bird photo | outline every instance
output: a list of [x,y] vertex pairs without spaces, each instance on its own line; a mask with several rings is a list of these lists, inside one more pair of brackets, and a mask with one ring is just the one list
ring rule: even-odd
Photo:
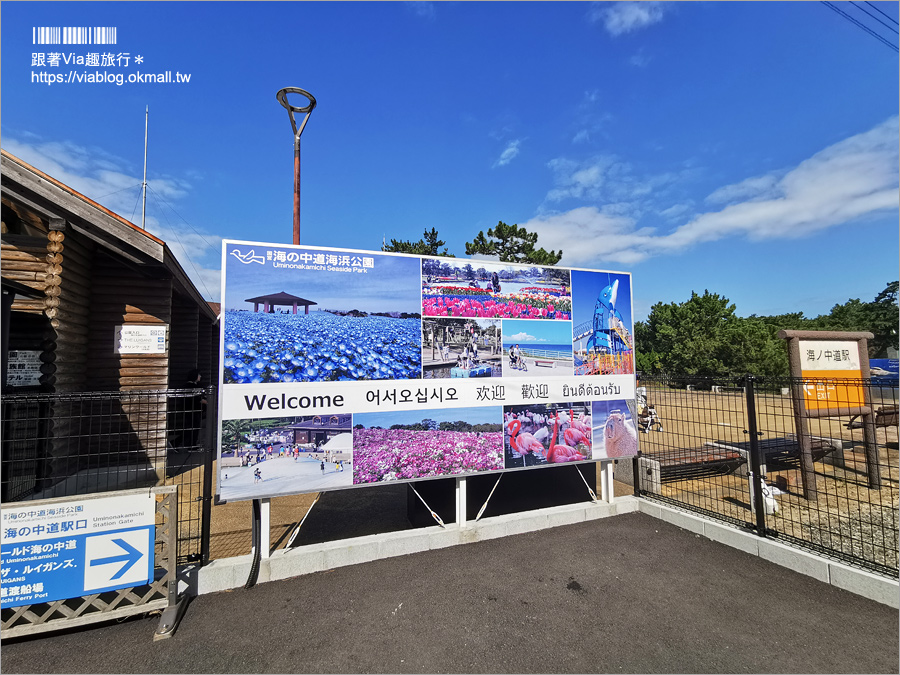
[[590,460],[592,441],[590,402],[543,404],[509,406],[504,408],[504,434],[505,468],[509,469]]

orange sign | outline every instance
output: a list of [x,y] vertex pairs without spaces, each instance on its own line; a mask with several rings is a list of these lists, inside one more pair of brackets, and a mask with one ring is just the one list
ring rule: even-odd
[[864,402],[861,380],[862,376],[857,341],[806,340],[799,340],[801,368],[801,377],[808,381],[803,385],[806,410],[838,408],[853,408],[863,406]]

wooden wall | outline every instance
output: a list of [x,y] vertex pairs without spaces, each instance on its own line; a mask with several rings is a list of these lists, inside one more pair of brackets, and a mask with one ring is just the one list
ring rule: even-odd
[[170,278],[151,279],[106,255],[95,256],[92,276],[89,339],[87,354],[87,389],[94,391],[114,391],[163,389],[168,388],[169,354],[115,354],[115,327],[122,325],[170,325],[172,318],[172,282]]
[[218,332],[213,330],[212,322],[206,316],[199,316],[198,328],[196,336],[197,346],[197,366],[201,371],[203,378],[201,383],[205,386],[217,383],[218,377],[217,363],[214,367],[211,349],[211,343],[214,332],[216,339],[216,346],[218,346]]
[[194,368],[200,368],[205,382],[210,374],[201,367],[198,360],[198,351],[199,342],[198,329],[200,324],[198,307],[194,304],[187,301],[177,294],[172,295],[172,318],[170,326],[169,347],[170,352],[169,367],[169,386],[173,388],[185,388],[187,372]]
[[[4,403],[3,473],[20,475],[15,486],[4,481],[4,488],[16,487],[16,495],[4,494],[7,498],[47,489],[46,497],[84,491],[85,469],[92,477],[88,480],[95,489],[113,489],[121,477],[157,481],[164,478],[170,415],[164,390],[184,387],[187,370],[199,367],[206,385],[217,382],[218,354],[218,327],[191,298],[175,290],[170,269],[150,261],[145,265],[133,264],[116,251],[99,244],[61,219],[39,217],[17,203],[12,209],[25,220],[14,232],[3,231],[0,255],[3,276],[42,292],[39,298],[14,297],[9,324],[9,349],[41,351],[41,392],[151,392],[138,398],[98,397],[89,400],[42,403],[39,413],[30,410],[27,401],[14,410]],[[168,325],[166,354],[116,354],[115,330],[118,325]],[[11,214],[8,196],[4,195],[4,223]],[[12,393],[24,393],[33,389],[14,389]]]
[[[98,253],[94,258],[91,281],[86,387],[92,391],[132,391],[163,390],[168,387],[169,354],[116,354],[115,328],[122,325],[169,325],[172,319],[172,283],[170,278],[152,279],[105,254]],[[115,403],[109,410],[102,410],[103,426],[92,428],[90,454],[98,466],[130,466],[154,473],[160,479],[164,479],[165,471],[167,424],[167,402],[165,396],[143,397]]]
[[68,392],[83,391],[87,376],[87,349],[89,341],[91,275],[95,246],[91,241],[72,232],[52,231],[48,235],[48,285],[46,292],[44,312],[54,330],[54,371],[48,374],[48,382],[52,384],[57,392]]
[[[2,265],[3,277],[16,281],[42,292],[46,288],[47,270],[47,263],[46,259],[48,242],[46,237],[22,235],[4,234],[0,248],[0,256],[2,256]],[[13,311],[19,311],[39,315],[43,313],[43,299],[30,299],[17,296],[13,306]]]

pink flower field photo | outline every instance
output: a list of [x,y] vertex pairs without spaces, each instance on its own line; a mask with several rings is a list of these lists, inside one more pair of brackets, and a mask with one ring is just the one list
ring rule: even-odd
[[503,446],[503,433],[501,429],[501,409],[496,407],[360,414],[354,416],[353,445],[353,485],[443,477],[500,470],[504,469]]

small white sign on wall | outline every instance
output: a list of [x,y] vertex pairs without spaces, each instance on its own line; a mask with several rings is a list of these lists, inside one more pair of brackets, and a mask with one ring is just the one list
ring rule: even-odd
[[10,386],[35,386],[40,384],[41,371],[40,373],[41,362],[40,358],[41,352],[37,350],[10,350],[8,354],[8,364],[6,384]]
[[122,325],[115,328],[115,354],[166,354],[167,325]]

